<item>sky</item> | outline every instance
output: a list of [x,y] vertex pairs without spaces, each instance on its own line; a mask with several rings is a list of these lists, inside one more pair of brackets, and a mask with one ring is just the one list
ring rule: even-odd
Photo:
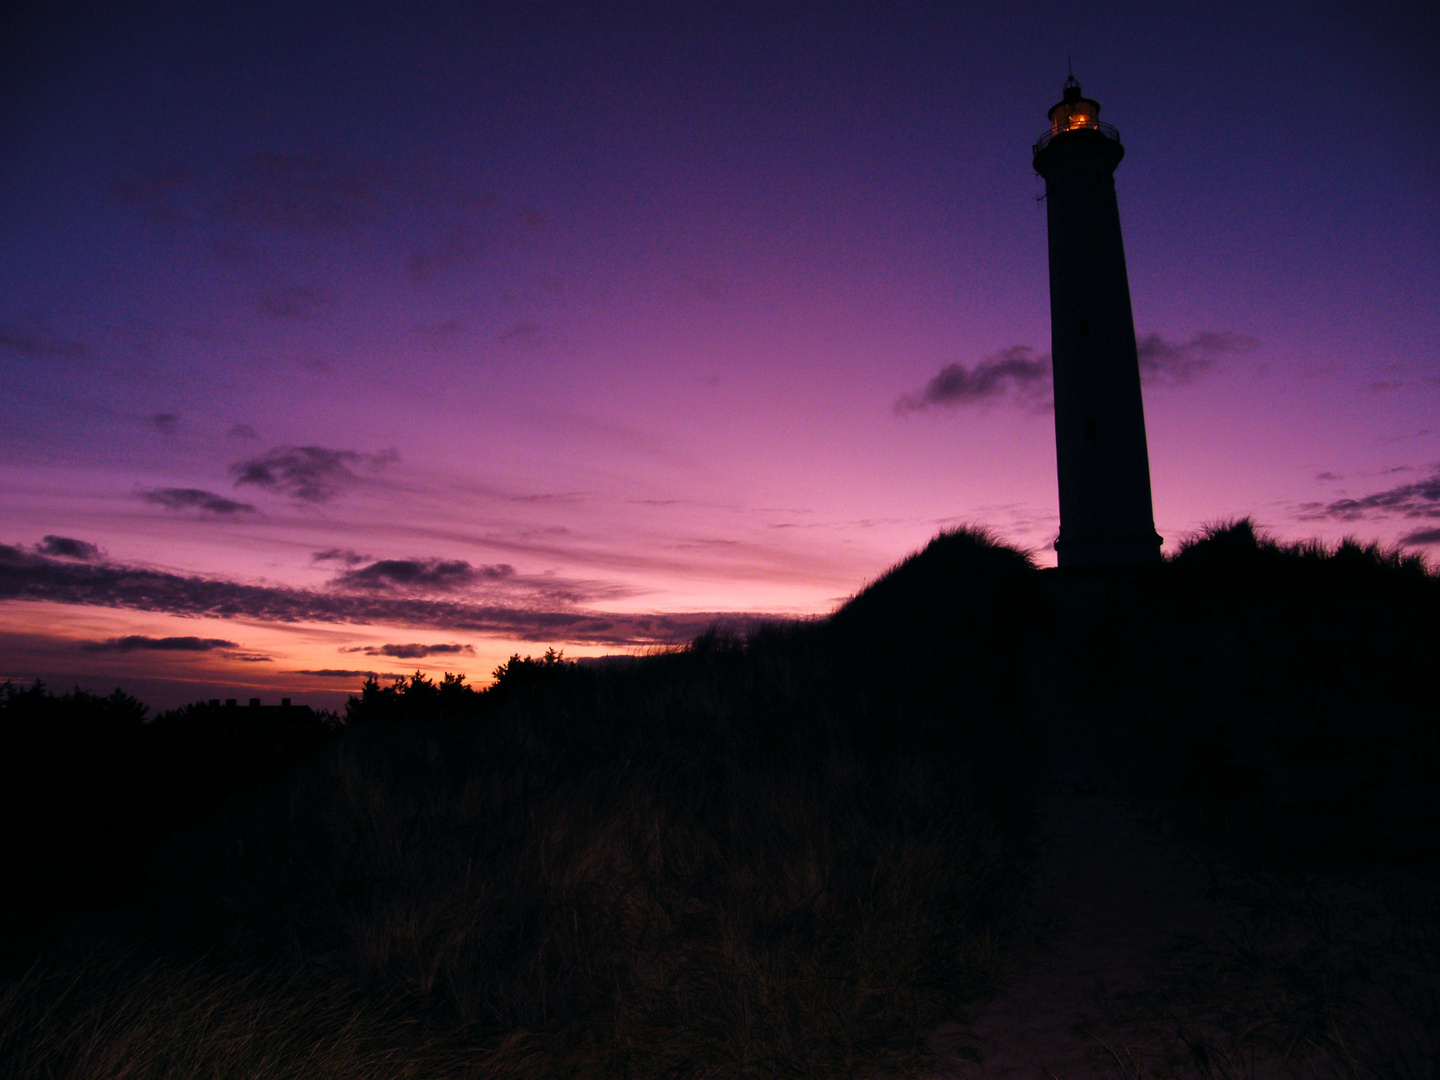
[[980,524],[1053,566],[1057,520],[1044,209],[1030,153],[1070,66],[1127,148],[1116,178],[1141,359],[1156,522],[1169,550],[1208,523],[1248,514],[1278,537],[1376,540],[1440,558],[1440,141],[1430,131],[1440,40],[1430,5],[1039,3],[19,5],[0,32],[0,679],[136,694],[157,708],[214,696],[338,705],[370,673],[462,671],[479,684],[511,653],[635,654],[683,642],[717,618],[823,615],[944,528]]

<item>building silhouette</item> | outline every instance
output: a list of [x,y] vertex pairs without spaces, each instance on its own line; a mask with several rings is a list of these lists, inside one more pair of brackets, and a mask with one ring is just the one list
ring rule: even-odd
[[1155,532],[1137,350],[1113,173],[1125,154],[1116,128],[1099,120],[1099,103],[1084,96],[1073,74],[1065,81],[1062,101],[1049,110],[1050,127],[1034,145],[1033,168],[1045,179],[1046,191],[1060,528],[1055,546],[1060,567],[1159,564],[1161,537]]

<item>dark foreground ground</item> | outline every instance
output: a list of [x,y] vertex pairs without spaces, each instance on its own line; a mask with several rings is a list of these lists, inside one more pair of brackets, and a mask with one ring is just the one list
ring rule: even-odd
[[931,1044],[939,1056],[929,1075],[1025,1080],[1190,1077],[1434,1077],[1440,1057],[1440,911],[1434,871],[1376,865],[1284,872],[1177,829],[1175,819],[1137,796],[1113,761],[1079,732],[1056,725],[1037,787],[1037,858],[1026,902],[1026,932],[999,994],[936,1031]]
[[824,621],[764,628],[741,640],[710,633],[685,650],[597,671],[550,659],[511,662],[484,693],[454,681],[365,691],[337,734],[319,723],[269,740],[213,732],[145,776],[144,815],[126,817],[125,777],[107,770],[152,729],[112,703],[105,755],[34,734],[50,705],[9,692],[5,738],[28,752],[7,757],[7,878],[0,998],[0,1074],[37,1077],[840,1076],[1435,1076],[1440,1068],[1436,879],[1440,832],[1440,717],[1431,669],[1440,649],[1440,581],[1420,564],[1376,549],[1274,546],[1244,523],[1209,534],[1151,573],[1076,575],[1042,571],[978,533],[944,534]]

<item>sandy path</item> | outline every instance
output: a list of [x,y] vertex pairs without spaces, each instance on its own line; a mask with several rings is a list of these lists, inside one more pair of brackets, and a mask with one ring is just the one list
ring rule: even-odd
[[1042,849],[1033,896],[1033,916],[1042,930],[1042,941],[999,998],[986,1005],[969,1023],[940,1030],[933,1043],[945,1062],[940,1076],[1074,1080],[1127,1075],[1092,1030],[1092,1021],[1113,1012],[1113,1005],[1142,989],[1158,971],[1178,934],[1210,939],[1222,931],[1228,914],[1219,903],[1206,899],[1208,879],[1200,866],[1181,845],[1138,823],[1138,816],[1099,757],[1061,730],[1050,740],[1053,760],[1038,810]]

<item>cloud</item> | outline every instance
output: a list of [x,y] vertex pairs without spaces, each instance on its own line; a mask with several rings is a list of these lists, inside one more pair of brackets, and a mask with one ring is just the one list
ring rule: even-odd
[[193,196],[197,186],[203,180],[199,174],[183,167],[173,166],[147,175],[135,174],[115,179],[111,185],[111,192],[121,204],[134,210],[153,224],[161,226],[187,225],[195,222],[197,214]]
[[396,220],[398,213],[408,211],[407,224],[421,224],[431,237],[412,246],[405,265],[413,279],[422,283],[471,265],[495,238],[510,243],[550,226],[551,214],[529,206],[506,206],[500,199],[452,190],[423,166],[331,152],[299,153],[262,152],[232,157],[205,169],[158,164],[115,178],[110,192],[120,204],[158,227],[210,229],[212,251],[229,264],[258,268],[265,260],[266,236],[297,236],[310,240],[349,235]]
[[[945,367],[918,391],[902,396],[895,404],[895,412],[902,414],[937,406],[949,407],[987,404],[1002,401],[1038,409],[1051,408],[1052,365],[1049,353],[1037,354],[1030,346],[1013,345],[983,358],[972,370],[954,362]],[[1193,382],[1225,357],[1250,352],[1259,346],[1257,339],[1226,331],[1202,331],[1186,342],[1173,342],[1154,332],[1137,340],[1137,355],[1143,383],[1175,387]]]
[[[352,592],[246,584],[222,579],[183,575],[132,564],[78,562],[53,558],[0,543],[0,599],[33,600],[209,618],[234,618],[273,623],[319,622],[337,624],[402,626],[431,631],[455,632],[546,643],[593,644],[620,647],[686,642],[716,622],[744,626],[759,617],[733,613],[609,613],[578,609],[563,591],[564,583],[505,580],[512,602],[504,603],[397,595],[389,590]],[[579,595],[583,590],[571,585],[570,592]]]
[[269,287],[261,291],[256,297],[256,302],[262,311],[276,318],[307,321],[317,318],[323,308],[333,302],[328,293],[320,288],[288,283]]
[[380,646],[369,646],[341,649],[342,652],[357,652],[372,656],[384,656],[402,659],[418,659],[433,655],[475,655],[475,648],[470,644],[432,644],[410,643],[408,644],[387,644]]
[[731,283],[726,279],[718,277],[699,276],[687,274],[681,276],[680,281],[685,290],[700,299],[713,304],[723,304],[729,302],[733,291]]
[[28,314],[19,322],[0,323],[0,349],[27,359],[81,360],[89,356],[93,350],[86,343],[62,337],[55,333],[43,317],[33,312]]
[[230,467],[236,485],[253,485],[303,501],[317,504],[329,501],[347,487],[361,480],[352,470],[351,465],[362,465],[375,472],[399,458],[395,449],[371,453],[312,446],[283,446],[273,449],[266,454],[237,462]]
[[175,434],[178,430],[180,425],[180,415],[170,412],[161,412],[150,415],[149,422],[157,431],[167,436]]
[[251,425],[242,423],[233,425],[228,431],[227,435],[232,438],[249,441],[250,440],[257,440],[259,436],[255,429]]
[[1440,377],[1424,377],[1413,380],[1384,380],[1372,382],[1368,385],[1367,390],[1372,393],[1383,393],[1414,388],[1426,388],[1434,386],[1440,386]]
[[387,209],[386,191],[388,187],[386,171],[377,162],[277,153],[256,153],[244,157],[209,209],[212,217],[219,221],[297,233],[346,232],[379,219]]
[[471,265],[482,249],[479,243],[468,240],[457,233],[434,249],[414,251],[407,260],[407,268],[412,280],[420,284],[424,284],[445,273]]
[[46,535],[34,549],[39,554],[58,558],[71,559],[88,562],[95,562],[101,560],[101,552],[97,545],[76,539],[54,535]]
[[348,232],[381,219],[388,213],[392,189],[387,170],[376,161],[308,154],[250,153],[224,169],[208,173],[174,166],[148,173],[137,173],[114,179],[110,189],[117,200],[158,226],[226,225],[302,234]]
[[513,343],[526,346],[537,346],[541,339],[541,327],[537,322],[527,320],[516,323],[497,336],[497,341],[504,343]]
[[463,334],[465,327],[457,320],[450,319],[434,324],[421,324],[413,327],[413,332],[427,344],[433,347],[438,347],[451,345],[459,337]]
[[387,559],[374,562],[367,566],[342,572],[333,583],[341,588],[367,590],[397,590],[411,592],[451,592],[482,581],[498,581],[515,576],[514,567],[507,564],[476,567],[462,560],[413,559]]
[[371,671],[366,671],[343,669],[304,669],[286,672],[286,674],[291,674],[325,678],[363,678],[378,677],[378,673]]
[[1440,518],[1440,464],[1436,464],[1427,478],[1411,483],[1398,485],[1360,498],[1341,498],[1328,503],[1312,502],[1301,504],[1297,517],[1302,520],[1330,520],[1353,521],[1373,517]]
[[895,411],[902,414],[936,406],[959,406],[986,403],[1006,398],[1035,405],[1041,403],[1048,391],[1050,379],[1049,355],[1036,356],[1032,348],[1017,344],[986,357],[971,370],[957,363],[948,364],[920,390],[903,396],[896,402]]
[[137,492],[138,497],[147,502],[174,511],[184,511],[191,510],[222,517],[256,513],[254,505],[233,500],[202,489],[169,487]]
[[140,635],[130,635],[97,642],[88,642],[82,645],[83,650],[93,652],[173,651],[188,652],[208,652],[220,649],[232,649],[237,647],[234,641],[193,637],[174,637],[156,638]]
[[331,548],[316,552],[312,556],[312,562],[339,562],[349,566],[354,566],[366,561],[370,556],[360,554],[351,549]]
[[1440,528],[1420,529],[1401,537],[1401,544],[1415,546],[1440,546]]
[[1225,357],[1250,353],[1260,346],[1257,339],[1226,331],[1202,331],[1186,342],[1169,341],[1156,333],[1147,334],[1136,342],[1142,380],[1162,386],[1178,386],[1193,382]]

